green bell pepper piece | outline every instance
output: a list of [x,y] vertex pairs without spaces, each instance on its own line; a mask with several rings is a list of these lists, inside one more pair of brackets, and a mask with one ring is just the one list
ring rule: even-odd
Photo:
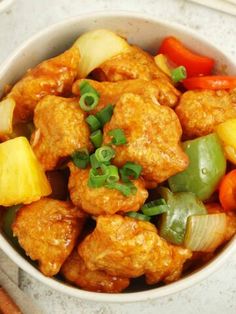
[[196,215],[207,214],[207,211],[204,205],[193,193],[187,192],[172,193],[169,189],[164,187],[158,188],[158,193],[164,198],[166,202],[169,207],[169,209],[166,213],[162,214],[160,222],[159,229],[161,237],[174,244],[181,245],[184,240],[185,231],[186,231],[187,220],[189,216]]
[[186,154],[188,155],[190,163],[187,169],[168,179],[170,188],[172,192],[192,192],[201,200],[207,200],[213,193],[216,189],[221,179],[224,175],[226,170],[226,161],[223,150],[218,137],[215,133],[205,136],[192,140],[187,141],[183,143],[183,148]]

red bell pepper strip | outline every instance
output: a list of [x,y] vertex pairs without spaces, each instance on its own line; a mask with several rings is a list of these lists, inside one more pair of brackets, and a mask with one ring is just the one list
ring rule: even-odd
[[214,59],[194,53],[184,46],[179,40],[174,37],[166,37],[163,41],[160,47],[159,52],[165,55],[173,62],[178,66],[182,65],[186,68],[187,72],[187,77],[202,75],[207,75],[211,74],[215,62]]
[[220,202],[224,210],[227,211],[236,210],[236,170],[232,170],[232,171],[225,175],[222,180],[219,189],[219,196]]
[[236,88],[236,77],[234,76],[205,76],[201,77],[194,77],[188,78],[183,81],[183,85],[184,85],[186,89],[190,90],[197,89],[208,89],[212,90],[227,89],[231,89]]

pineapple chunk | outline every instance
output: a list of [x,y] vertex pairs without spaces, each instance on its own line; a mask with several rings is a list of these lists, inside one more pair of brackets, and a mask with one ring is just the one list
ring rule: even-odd
[[168,63],[167,57],[166,56],[162,54],[158,54],[158,55],[154,57],[154,60],[156,64],[164,73],[170,77],[171,77],[171,69]]
[[0,144],[0,205],[6,206],[10,206],[22,203],[27,204],[40,199],[43,196],[49,195],[52,191],[50,185],[42,168],[35,156],[28,141],[25,137],[17,137]]
[[15,106],[15,102],[13,99],[9,98],[5,99],[0,102],[0,135],[12,134],[12,127],[13,113]]
[[97,29],[99,30],[94,30],[86,33],[79,37],[73,45],[79,48],[81,58],[79,68],[79,78],[84,78],[93,70],[98,67],[107,60],[118,54],[119,54],[129,49],[130,47],[126,40],[117,35],[111,31],[103,29]]

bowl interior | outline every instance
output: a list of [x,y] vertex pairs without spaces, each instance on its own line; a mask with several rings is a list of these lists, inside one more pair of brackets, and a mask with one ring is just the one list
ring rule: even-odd
[[[100,28],[106,28],[114,31],[127,38],[129,42],[136,44],[152,53],[156,52],[162,39],[167,36],[173,35],[181,39],[188,47],[203,54],[208,55],[217,60],[216,67],[217,72],[225,71],[229,74],[236,73],[236,66],[232,60],[208,42],[200,37],[195,33],[181,26],[162,21],[149,17],[128,12],[111,12],[107,13],[101,12],[77,17],[52,26],[36,35],[21,46],[0,68],[0,96],[6,84],[13,84],[24,74],[26,70],[36,65],[41,61],[56,55],[68,48],[79,35],[89,30]],[[154,288],[148,291],[146,286],[140,281],[141,285],[138,292],[129,292],[117,295],[100,294],[81,290],[60,282],[57,278],[48,278],[44,276],[35,268],[34,264],[29,263],[14,247],[7,239],[1,230],[0,235],[0,248],[23,269],[39,280],[52,287],[70,295],[91,300],[113,302],[120,301],[125,302],[138,301],[165,296],[183,289],[202,279],[217,268],[226,258],[236,246],[236,240],[232,240],[222,251],[217,257],[206,266],[185,277],[177,282],[164,287]]]

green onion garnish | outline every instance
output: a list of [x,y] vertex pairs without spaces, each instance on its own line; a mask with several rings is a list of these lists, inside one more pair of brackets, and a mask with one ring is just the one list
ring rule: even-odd
[[101,167],[102,163],[103,164],[107,166],[111,165],[110,164],[110,161],[103,162],[103,163],[98,161],[95,155],[95,153],[94,153],[90,155],[90,163],[92,168],[96,169],[100,167]]
[[118,181],[119,181],[119,177],[118,168],[116,166],[112,165],[111,165],[107,167],[108,169],[108,171],[109,173],[107,178],[106,181],[109,185],[109,183],[114,183]]
[[120,170],[121,178],[123,182],[129,182],[131,177],[133,179],[138,179],[140,175],[142,170],[142,166],[139,165],[135,163],[131,162],[127,162]]
[[172,69],[171,75],[172,81],[175,83],[177,83],[185,79],[186,79],[187,75],[186,68],[184,66],[180,66],[178,67],[173,70]]
[[89,153],[87,149],[85,148],[83,149],[81,149],[75,152],[71,155],[73,163],[79,168],[84,169],[86,168],[89,163]]
[[109,174],[109,172],[106,165],[101,165],[101,167],[97,169],[94,168],[90,169],[89,175],[88,186],[92,188],[96,188],[104,186],[104,185]]
[[100,122],[103,127],[107,122],[109,122],[113,114],[113,105],[110,104],[108,105],[104,108],[98,112],[97,112],[96,116],[97,118]]
[[104,163],[105,162],[110,161],[115,155],[115,151],[109,146],[103,146],[99,148],[95,151],[95,153],[96,159],[100,162]]
[[99,98],[100,96],[96,89],[95,89],[90,85],[88,81],[84,80],[83,80],[80,85],[79,87],[80,89],[80,94],[81,96],[86,93],[91,93],[96,94]]
[[91,131],[93,132],[101,128],[101,124],[99,120],[97,119],[95,115],[90,115],[85,119],[89,126]]
[[103,139],[103,135],[101,130],[97,130],[93,132],[90,136],[90,138],[92,142],[95,147],[96,148],[100,147],[102,143]]
[[116,129],[114,129],[108,132],[108,133],[112,138],[112,144],[117,145],[115,146],[126,144],[127,142],[124,131],[122,129],[118,128]]
[[84,93],[80,98],[79,102],[81,109],[87,112],[92,110],[97,106],[99,101],[99,97],[94,93]]
[[126,196],[130,196],[131,194],[135,194],[137,190],[136,186],[132,183],[127,184],[123,184],[115,182],[116,183],[108,183],[107,182],[106,187],[110,189],[115,189],[122,193],[122,194]]
[[143,213],[144,214],[148,216],[153,216],[161,214],[167,212],[169,208],[164,199],[160,199],[158,200],[152,201],[143,205],[141,209]]
[[135,212],[131,211],[132,212],[128,212],[127,211],[126,216],[139,220],[144,221],[150,221],[151,218],[145,215]]

